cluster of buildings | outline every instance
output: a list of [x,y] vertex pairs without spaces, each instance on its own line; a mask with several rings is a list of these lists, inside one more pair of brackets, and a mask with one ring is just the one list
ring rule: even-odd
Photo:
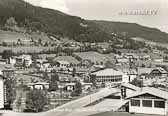
[[[121,90],[120,97],[128,101],[127,105],[129,108],[128,112],[135,113],[160,114],[163,115],[167,114],[167,98],[168,100],[166,89],[168,82],[167,78],[168,74],[167,70],[160,65],[153,65],[149,67],[145,66],[139,66],[135,64],[138,62],[155,62],[164,63],[164,60],[161,60],[162,56],[159,55],[159,58],[155,58],[155,57],[151,55],[143,54],[139,55],[134,53],[126,53],[119,55],[105,56],[94,52],[94,54],[90,55],[92,53],[84,53],[84,55],[78,52],[71,55],[73,56],[50,54],[45,54],[39,55],[34,61],[31,55],[27,55],[13,56],[8,60],[1,59],[0,62],[0,108],[4,107],[6,98],[5,93],[5,87],[4,83],[6,78],[16,77],[16,84],[19,85],[23,84],[31,90],[34,89],[49,90],[50,86],[50,81],[52,74],[57,74],[59,78],[57,81],[58,90],[53,92],[53,91],[48,93],[48,97],[51,101],[51,104],[55,105],[65,103],[71,100],[71,92],[75,90],[76,82],[77,80],[81,82],[82,90],[83,93],[87,92],[86,93],[94,88],[109,87],[115,87],[119,85]],[[131,84],[130,83],[136,79],[143,82],[143,87],[141,88]],[[113,63],[112,67],[106,67],[106,61],[109,60]],[[22,71],[32,69],[37,69],[31,73]],[[44,73],[48,75],[44,79]],[[157,86],[160,89],[152,88]],[[134,63],[134,67],[129,66]],[[123,66],[126,64],[128,67]],[[166,91],[159,90],[161,89]]]

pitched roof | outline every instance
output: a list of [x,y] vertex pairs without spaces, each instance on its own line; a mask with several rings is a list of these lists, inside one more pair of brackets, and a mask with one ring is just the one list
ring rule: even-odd
[[150,74],[153,69],[154,68],[138,68],[138,72],[137,70],[138,74],[139,75],[146,74]]
[[141,88],[132,84],[128,83],[123,83],[120,85],[130,89],[137,91],[139,91]]
[[1,71],[6,70],[15,70],[14,66],[10,64],[0,64],[0,70],[3,70]]
[[71,56],[59,56],[55,58],[54,57],[54,61],[64,61],[74,64],[79,64],[80,62],[78,60]]
[[155,68],[152,70],[157,69],[158,70],[162,73],[167,73],[167,71],[161,67],[156,67],[158,68]]
[[150,87],[145,87],[141,88],[141,90],[135,92],[129,96],[125,98],[127,99],[137,96],[142,95],[147,93],[152,95],[155,96],[165,99],[168,99],[168,92],[164,91],[161,90],[156,88]]
[[111,68],[107,69],[105,69],[91,74],[98,76],[112,76],[119,75],[123,75],[123,72],[115,70]]

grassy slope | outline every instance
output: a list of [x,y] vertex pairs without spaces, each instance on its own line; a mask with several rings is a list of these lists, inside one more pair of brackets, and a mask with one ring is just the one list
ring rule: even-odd
[[159,42],[164,43],[164,42],[168,43],[168,34],[160,31],[161,30],[159,30],[155,28],[151,28],[139,25],[135,23],[128,23],[118,22],[102,21],[93,21],[98,25],[104,30],[111,33],[112,32],[128,32],[128,37],[140,37],[150,40],[157,42]]

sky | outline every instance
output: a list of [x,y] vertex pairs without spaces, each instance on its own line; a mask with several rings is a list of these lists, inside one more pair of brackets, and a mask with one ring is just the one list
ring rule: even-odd
[[[34,5],[52,9],[58,10],[71,15],[79,16],[85,19],[96,20],[102,20],[115,21],[126,22],[137,23],[142,25],[160,29],[160,30],[168,33],[168,0],[24,0]],[[139,15],[144,12],[147,12],[148,15]],[[129,15],[124,14],[128,12]],[[133,13],[133,14],[129,14],[131,13]]]

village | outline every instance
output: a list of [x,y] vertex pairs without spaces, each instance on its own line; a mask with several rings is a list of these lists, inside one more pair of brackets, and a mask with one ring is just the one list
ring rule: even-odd
[[[166,20],[167,16],[165,7],[167,2],[143,2],[135,2],[128,0],[127,2],[118,0],[117,2],[109,1],[94,0],[94,2],[89,0],[68,2],[68,0],[0,0],[0,116],[154,116],[167,116],[168,114],[168,39]],[[156,13],[138,13],[138,11],[153,11]]]
[[[84,105],[96,110],[100,108],[112,111],[123,111],[133,113],[153,114],[162,115],[166,115],[168,111],[167,107],[168,91],[167,84],[168,86],[168,55],[157,46],[145,45],[145,48],[135,49],[125,49],[121,45],[118,49],[118,45],[115,46],[110,43],[83,43],[70,41],[65,43],[59,43],[55,42],[56,47],[52,50],[41,51],[37,53],[24,52],[16,53],[15,50],[9,49],[2,51],[0,59],[0,108],[2,109],[11,110],[15,112],[42,112],[50,110],[71,102],[85,98],[90,95],[94,96],[95,95],[107,88],[112,88],[112,92],[108,92],[104,95],[102,94],[95,100],[94,98]],[[26,47],[35,46],[34,44],[30,45],[28,41],[24,43],[25,39],[18,39],[15,44],[19,47],[26,46]],[[45,46],[46,43],[39,39],[36,43],[38,47]],[[14,42],[5,42],[5,46],[12,47]],[[1,47],[4,47],[4,42],[2,42]],[[52,45],[49,42],[47,46]],[[117,48],[114,51],[113,47]],[[89,97],[86,101],[88,101]]]

